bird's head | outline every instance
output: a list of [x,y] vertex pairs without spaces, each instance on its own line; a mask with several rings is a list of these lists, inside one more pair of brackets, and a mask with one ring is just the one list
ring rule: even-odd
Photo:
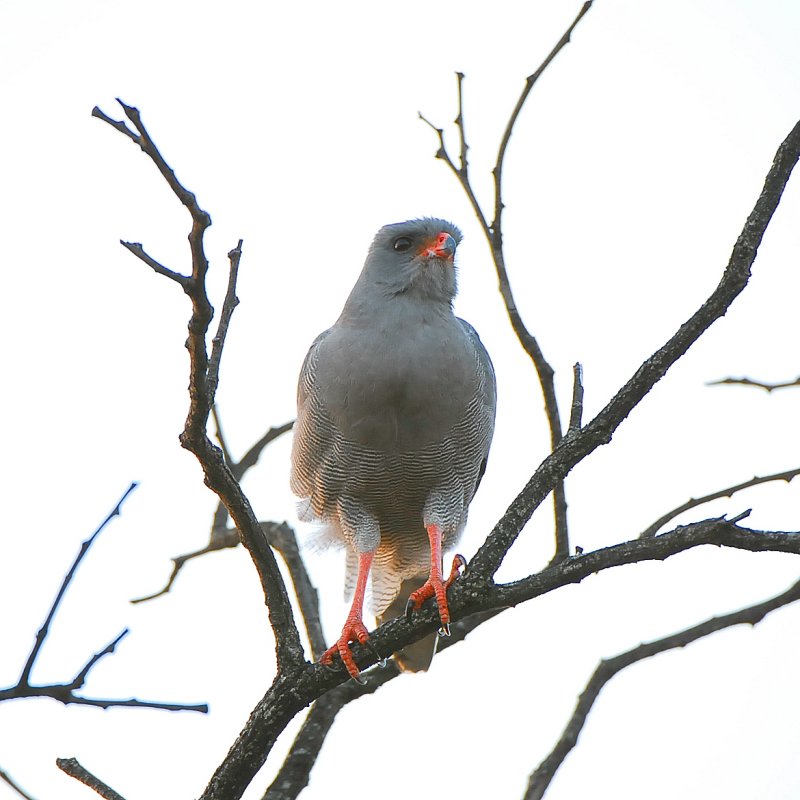
[[451,303],[456,293],[455,251],[463,236],[456,226],[444,220],[432,218],[424,218],[384,226],[377,234],[369,250],[362,277],[384,294],[390,296],[411,293],[436,301]]

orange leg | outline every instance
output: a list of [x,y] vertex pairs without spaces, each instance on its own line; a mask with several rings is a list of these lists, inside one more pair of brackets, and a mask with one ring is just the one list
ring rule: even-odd
[[438,525],[432,524],[427,526],[431,551],[431,566],[429,578],[423,586],[410,595],[407,607],[407,615],[412,610],[418,610],[427,599],[435,596],[442,625],[438,633],[443,636],[449,635],[450,616],[446,594],[447,590],[460,573],[460,568],[466,566],[466,561],[462,555],[455,555],[449,577],[444,581],[442,575],[442,554],[441,550],[442,532]]
[[359,682],[360,671],[356,665],[349,647],[350,641],[357,641],[364,645],[370,636],[362,620],[364,598],[368,576],[373,558],[375,552],[367,552],[359,555],[358,575],[352,604],[339,638],[320,658],[320,663],[327,665],[332,663],[334,655],[338,652],[344,664],[352,678]]

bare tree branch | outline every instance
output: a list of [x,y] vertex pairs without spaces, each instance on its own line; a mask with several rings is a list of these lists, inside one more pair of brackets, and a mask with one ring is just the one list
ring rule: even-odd
[[[568,561],[517,581],[497,586],[493,592],[491,604],[479,602],[480,607],[510,607],[539,596],[569,583],[578,583],[597,572],[627,564],[666,559],[701,545],[715,545],[755,552],[780,552],[800,555],[800,532],[762,531],[740,527],[736,523],[750,512],[746,512],[732,519],[712,518],[677,527],[656,537],[633,540],[573,556]],[[471,588],[465,585],[452,592],[455,597],[470,592]],[[470,602],[465,609],[471,612],[474,606]]]
[[363,684],[351,680],[337,687],[321,697],[313,704],[278,773],[264,795],[263,800],[294,800],[308,784],[311,771],[338,712],[347,704],[362,697],[373,693],[387,682],[402,674],[393,660],[384,665],[371,670],[365,675]]
[[775,390],[785,388],[800,386],[800,376],[792,381],[773,383],[767,383],[751,379],[746,377],[738,378],[729,377],[724,379],[709,382],[705,385],[723,385],[727,384],[751,386],[763,389],[770,393]]
[[[395,662],[390,661],[363,674],[365,684],[350,681],[337,687],[321,697],[312,705],[276,777],[264,795],[264,800],[294,800],[308,784],[311,770],[316,762],[325,739],[339,711],[347,704],[374,692],[383,685],[401,674]],[[440,640],[436,649],[440,652],[462,641],[476,628],[498,614],[500,609],[475,614],[451,624],[451,636]]]
[[640,534],[640,538],[654,537],[661,527],[682,513],[686,511],[717,499],[731,497],[736,493],[747,488],[769,482],[783,480],[789,482],[800,473],[800,468],[790,470],[760,477],[756,476],[749,480],[717,491],[698,498],[691,498],[686,502],[663,515],[654,522]]
[[584,390],[583,383],[583,372],[581,363],[576,363],[573,367],[573,390],[570,419],[568,429],[571,432],[580,429],[582,423],[583,405]]
[[[471,185],[467,156],[468,149],[463,112],[463,73],[457,73],[458,113],[455,122],[459,132],[460,152],[460,166],[458,168],[446,149],[443,130],[432,123],[420,113],[419,117],[435,131],[439,140],[439,148],[435,156],[443,160],[458,179],[476,215],[489,245],[498,278],[500,292],[512,327],[521,345],[534,364],[544,396],[546,414],[550,430],[551,448],[555,449],[562,437],[562,429],[555,389],[554,370],[546,359],[536,339],[525,325],[515,302],[507,272],[503,247],[502,216],[504,205],[502,197],[502,176],[505,156],[516,122],[532,88],[550,64],[570,40],[573,31],[593,4],[593,0],[588,0],[552,50],[535,72],[527,77],[524,88],[510,117],[501,140],[495,165],[492,171],[494,180],[494,219],[490,226]],[[570,553],[566,495],[563,480],[553,486],[556,548],[553,561],[566,559]]]
[[296,594],[299,606],[311,647],[312,657],[316,662],[326,650],[326,642],[320,617],[318,590],[312,584],[301,555],[294,530],[284,521],[280,524],[272,523],[262,523],[271,544],[281,555],[288,568]]
[[271,549],[249,502],[225,461],[223,453],[207,436],[207,426],[218,382],[218,372],[225,335],[236,302],[235,289],[242,243],[229,253],[230,268],[228,286],[210,358],[207,351],[206,338],[214,314],[205,286],[209,265],[204,249],[204,235],[211,222],[209,214],[200,207],[194,194],[183,186],[156,146],[142,122],[138,109],[118,101],[137,133],[127,132],[101,111],[92,112],[135,141],[152,161],[191,216],[192,224],[189,240],[192,260],[192,277],[166,275],[180,283],[191,302],[192,308],[187,345],[190,357],[189,412],[180,440],[183,447],[195,454],[204,472],[206,484],[220,497],[232,519],[258,571],[276,641],[276,659],[279,672],[304,662],[304,654],[287,591]]
[[675,648],[683,647],[720,630],[740,624],[756,625],[773,611],[800,599],[800,580],[789,589],[768,600],[722,616],[710,618],[702,623],[661,639],[642,644],[628,651],[608,659],[601,660],[579,698],[575,710],[562,735],[551,752],[530,776],[523,800],[541,800],[557,771],[569,753],[576,745],[589,713],[603,688],[616,674],[638,662]]
[[81,765],[76,758],[58,758],[56,761],[57,766],[68,775],[78,780],[93,790],[106,800],[125,800],[121,795],[112,789]]
[[26,792],[4,771],[0,768],[0,780],[4,781],[5,783],[21,797],[25,800],[35,800],[35,798]]
[[558,482],[562,480],[575,465],[601,445],[609,443],[616,429],[677,360],[695,343],[710,325],[722,316],[747,284],[758,248],[800,154],[800,121],[795,126],[778,149],[761,193],[733,249],[729,262],[717,287],[701,306],[658,351],[646,360],[599,414],[579,431],[569,432],[550,455],[543,462],[503,516],[473,559],[466,581],[491,578],[535,509],[539,506]]
[[230,265],[228,285],[218,326],[217,331],[212,341],[212,348],[208,366],[206,392],[211,401],[209,411],[213,408],[219,381],[219,370],[225,340],[233,311],[240,302],[236,294],[236,287],[238,275],[238,270],[241,258],[243,241],[239,239],[237,247],[227,253]]
[[166,267],[146,253],[143,247],[140,243],[133,243],[120,240],[120,244],[142,261],[153,269],[153,271],[172,280],[185,288],[189,286],[190,278]]
[[83,697],[74,693],[84,686],[89,673],[102,658],[113,653],[119,643],[129,632],[126,628],[101,650],[91,656],[71,681],[66,683],[37,685],[31,684],[31,673],[49,633],[52,622],[66,591],[74,576],[79,565],[98,536],[115,516],[120,515],[123,503],[138,485],[134,482],[126,490],[114,508],[90,537],[83,542],[77,555],[66,575],[43,624],[37,633],[34,644],[16,685],[0,689],[0,702],[21,698],[48,697],[67,705],[73,704],[105,708],[122,706],[154,708],[165,710],[185,710],[205,713],[209,710],[207,704],[179,704],[137,700],[133,698],[124,700]]
[[[165,585],[157,592],[130,600],[134,604],[145,602],[169,593],[178,575],[188,561],[213,552],[238,546],[240,542],[238,530],[227,527],[229,515],[224,503],[220,501],[215,512],[208,544],[202,548],[173,558],[173,569]],[[217,437],[230,470],[236,480],[240,481],[248,469],[255,466],[264,448],[269,444],[292,429],[294,422],[291,421],[280,426],[270,428],[257,442],[252,445],[239,462],[233,462],[225,440],[218,411],[215,404],[212,409],[217,431]],[[262,527],[276,525],[277,523],[261,522]]]
[[33,647],[27,659],[18,682],[19,686],[29,686],[31,673],[49,631],[50,626],[66,591],[74,576],[79,565],[96,539],[113,518],[121,514],[121,508],[126,499],[137,488],[137,483],[133,482],[123,494],[113,509],[94,532],[82,544],[78,554],[69,569],[42,625],[37,633]]
[[[464,576],[454,583],[448,595],[451,612],[457,621],[450,627],[454,638],[460,640],[481,623],[506,609],[573,583],[578,583],[600,571],[642,561],[663,560],[692,548],[709,544],[753,551],[785,552],[800,555],[800,533],[758,531],[739,527],[732,519],[716,518],[681,527],[657,537],[635,540],[572,557],[525,579],[508,584],[468,583]],[[343,669],[332,670],[318,664],[306,664],[294,672],[280,675],[253,711],[248,722],[201,796],[201,800],[232,800],[240,797],[263,764],[277,737],[293,717],[328,691],[348,681],[348,673]],[[435,608],[424,607],[414,617],[412,625],[402,616],[386,622],[370,634],[371,644],[380,653],[392,653],[436,630],[440,624]],[[369,648],[354,643],[351,650],[361,671],[374,664],[378,659]],[[324,713],[331,713],[331,705]],[[298,746],[306,746],[304,739]]]

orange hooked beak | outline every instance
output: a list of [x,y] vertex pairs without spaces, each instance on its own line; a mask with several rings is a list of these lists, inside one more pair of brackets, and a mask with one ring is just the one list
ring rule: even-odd
[[429,258],[434,257],[452,260],[456,250],[456,241],[451,235],[445,232],[440,232],[434,241],[425,245],[420,254]]

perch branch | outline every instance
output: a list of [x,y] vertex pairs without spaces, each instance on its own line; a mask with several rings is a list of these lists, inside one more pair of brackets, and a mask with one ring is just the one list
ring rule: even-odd
[[[451,613],[456,621],[451,628],[454,638],[462,638],[480,624],[506,609],[573,583],[578,583],[600,571],[641,561],[662,560],[695,547],[709,544],[753,551],[773,551],[800,555],[800,533],[766,532],[741,528],[732,520],[718,518],[698,522],[650,539],[639,539],[572,557],[523,580],[503,585],[488,583],[469,583],[466,576],[455,581],[448,594]],[[277,737],[295,715],[330,690],[349,681],[345,669],[330,670],[320,665],[307,663],[293,672],[280,675],[253,711],[247,724],[199,800],[238,800],[263,764]],[[412,625],[402,616],[386,622],[370,634],[370,642],[379,653],[392,653],[436,630],[440,624],[435,607],[424,607],[414,616]],[[365,670],[376,663],[377,658],[371,649],[354,643],[352,651],[359,668]]]
[[661,639],[642,644],[628,651],[608,659],[601,660],[580,696],[573,714],[555,747],[531,775],[523,800],[541,800],[557,771],[569,753],[576,745],[589,713],[603,688],[616,674],[636,663],[672,649],[683,647],[726,628],[742,624],[756,625],[773,611],[800,599],[800,580],[789,589],[768,600],[722,616],[710,618],[702,623]]

